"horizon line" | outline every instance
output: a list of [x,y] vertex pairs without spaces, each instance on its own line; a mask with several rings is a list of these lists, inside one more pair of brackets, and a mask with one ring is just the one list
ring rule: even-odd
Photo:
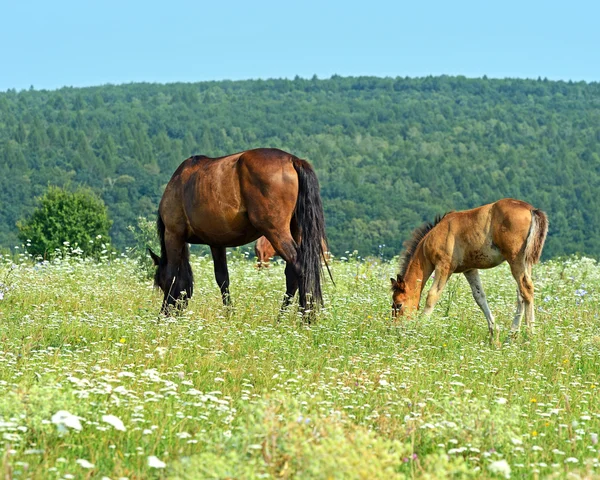
[[52,92],[67,89],[83,89],[110,86],[116,87],[140,84],[169,86],[168,85],[209,83],[232,82],[285,81],[327,81],[340,78],[368,78],[401,80],[415,80],[431,78],[457,78],[471,80],[484,80],[499,81],[506,80],[539,81],[572,84],[581,84],[592,85],[600,83],[598,80],[575,80],[555,79],[540,75],[536,78],[530,77],[514,77],[510,76],[500,77],[489,76],[485,74],[478,76],[471,76],[460,74],[439,74],[417,75],[413,76],[405,75],[398,75],[394,76],[388,75],[347,75],[333,74],[328,77],[319,77],[316,73],[309,77],[303,77],[297,74],[292,78],[286,76],[276,77],[255,77],[235,79],[230,78],[190,81],[148,81],[150,80],[125,81],[117,83],[107,82],[103,83],[79,85],[75,86],[66,84],[60,87],[48,88],[36,88],[33,84],[26,88],[10,87],[0,91],[0,94],[12,92],[20,93],[29,91],[44,92]]

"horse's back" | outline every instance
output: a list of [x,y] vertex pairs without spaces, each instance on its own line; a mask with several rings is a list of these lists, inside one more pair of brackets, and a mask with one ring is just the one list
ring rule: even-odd
[[434,228],[426,240],[429,255],[436,263],[441,262],[449,264],[450,270],[458,273],[475,268],[480,269],[493,268],[521,249],[528,232],[531,219],[530,211],[532,207],[525,202],[511,199],[504,199],[499,201],[468,210],[448,213]]
[[260,235],[257,223],[260,217],[283,216],[289,221],[293,213],[298,193],[298,177],[294,167],[295,156],[281,150],[261,148],[216,158],[197,155],[185,160],[174,173],[165,190],[159,209],[168,231],[192,243],[202,243],[218,246],[237,246],[256,240]]

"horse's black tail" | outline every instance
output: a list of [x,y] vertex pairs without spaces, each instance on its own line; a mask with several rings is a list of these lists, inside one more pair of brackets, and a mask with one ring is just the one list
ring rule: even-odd
[[299,294],[300,305],[309,307],[313,302],[318,305],[322,303],[321,276],[321,257],[324,253],[323,242],[327,247],[324,213],[320,193],[318,180],[315,172],[309,163],[294,157],[293,164],[299,178],[299,189],[297,202],[295,210],[295,215],[300,231],[301,239],[298,251],[298,258],[301,270],[301,277],[299,281]]

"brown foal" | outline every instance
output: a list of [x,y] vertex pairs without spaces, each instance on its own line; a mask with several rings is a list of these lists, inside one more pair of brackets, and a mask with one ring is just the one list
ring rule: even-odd
[[274,257],[276,254],[275,250],[271,244],[266,237],[262,236],[257,241],[255,245],[255,253],[257,262],[256,266],[258,269],[263,268],[270,268],[270,259]]
[[[256,267],[258,269],[270,267],[270,259],[277,255],[275,250],[269,241],[264,235],[257,240],[255,247],[255,253],[257,262]],[[331,256],[326,241],[322,239],[322,253],[325,263],[329,262]]]
[[442,292],[450,275],[454,273],[463,273],[470,285],[474,299],[486,317],[491,341],[495,333],[498,340],[498,330],[486,300],[478,269],[492,268],[507,260],[517,285],[517,308],[511,331],[517,333],[524,312],[527,327],[534,332],[534,288],[532,280],[532,265],[539,262],[547,233],[548,221],[546,214],[523,201],[512,199],[503,199],[493,203],[469,210],[450,213],[416,229],[405,245],[406,249],[402,256],[400,270],[396,279],[391,278],[393,297],[393,310],[395,315],[412,314],[418,309],[423,287],[434,271],[435,277],[427,296],[424,314],[430,315]]

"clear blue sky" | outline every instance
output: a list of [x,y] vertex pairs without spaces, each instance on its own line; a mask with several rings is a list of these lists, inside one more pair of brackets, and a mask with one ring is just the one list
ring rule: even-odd
[[109,83],[194,81],[229,79],[310,77],[314,74],[326,79],[332,75],[419,76],[444,74],[469,76],[510,77],[600,81],[600,0],[496,0],[334,1],[244,1],[64,0],[16,0],[2,2],[0,36],[0,91],[12,88],[54,89],[64,86],[85,86]]

